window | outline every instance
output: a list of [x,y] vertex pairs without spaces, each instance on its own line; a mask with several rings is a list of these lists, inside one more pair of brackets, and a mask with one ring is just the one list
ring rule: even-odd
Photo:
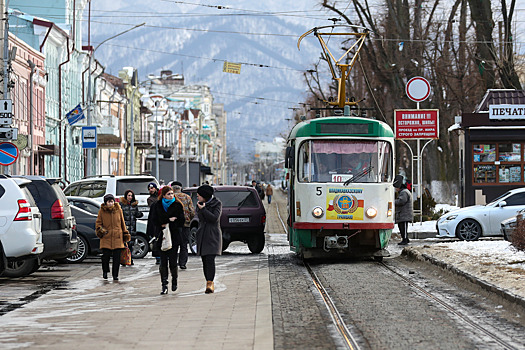
[[517,193],[505,199],[505,201],[507,204],[507,206],[514,206],[521,205],[519,206],[525,205],[525,193]]
[[107,185],[106,181],[94,181],[92,182],[84,182],[79,185],[79,188],[77,196],[84,197],[93,198],[102,197],[105,195],[106,191],[106,185]]
[[216,191],[215,194],[218,199],[222,202],[222,207],[253,207],[258,208],[259,204],[253,192],[251,191]]
[[524,143],[503,142],[497,143],[474,144],[472,149],[473,173],[473,184],[516,184],[524,182],[524,174],[525,159],[523,153]]
[[366,183],[387,182],[392,180],[392,155],[391,146],[388,142],[380,141],[343,140],[328,139],[324,140],[311,140],[301,144],[298,155],[298,178],[300,182],[315,182],[324,183],[331,182],[342,183],[347,181],[359,183]]

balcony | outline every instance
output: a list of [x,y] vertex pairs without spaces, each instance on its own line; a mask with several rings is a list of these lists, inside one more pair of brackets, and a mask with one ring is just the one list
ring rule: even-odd
[[111,115],[97,115],[95,118],[95,122],[98,126],[97,134],[98,140],[98,147],[120,147],[122,140],[121,133],[119,129],[119,119]]
[[135,131],[134,134],[135,135],[134,140],[134,146],[140,149],[148,149],[153,147],[155,143],[154,142],[154,137],[153,133],[149,132],[145,132]]

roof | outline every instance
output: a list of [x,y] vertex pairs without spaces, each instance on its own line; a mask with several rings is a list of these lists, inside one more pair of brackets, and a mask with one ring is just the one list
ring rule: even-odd
[[489,112],[489,105],[496,105],[505,104],[514,105],[516,104],[525,105],[525,91],[521,90],[509,89],[489,89],[485,94],[480,103],[475,109],[474,113]]

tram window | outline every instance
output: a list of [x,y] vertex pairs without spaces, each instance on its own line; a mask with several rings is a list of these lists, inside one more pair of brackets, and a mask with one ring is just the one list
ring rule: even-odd
[[310,142],[308,141],[303,143],[300,147],[299,154],[299,162],[298,166],[299,176],[298,178],[300,182],[310,182],[312,169],[312,165],[310,161]]

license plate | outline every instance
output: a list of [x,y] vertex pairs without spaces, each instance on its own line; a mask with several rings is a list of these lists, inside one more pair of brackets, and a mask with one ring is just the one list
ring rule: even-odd
[[250,222],[250,218],[248,217],[239,217],[241,218],[235,217],[230,217],[229,219],[229,223],[248,223]]

